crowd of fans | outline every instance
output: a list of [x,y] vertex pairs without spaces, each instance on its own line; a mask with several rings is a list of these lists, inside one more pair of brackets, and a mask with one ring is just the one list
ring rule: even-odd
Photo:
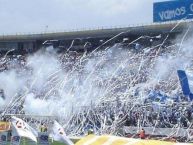
[[192,128],[193,113],[192,106],[190,105],[174,104],[171,106],[159,106],[158,104],[138,105],[140,104],[133,105],[135,104],[125,104],[125,106],[119,107],[111,106],[111,105],[104,107],[88,108],[83,112],[77,114],[72,117],[69,123],[68,129],[73,130],[73,128],[75,133],[82,133],[91,128],[97,132],[104,133],[104,132],[109,133],[115,129],[115,130],[123,126],[136,127],[144,127],[167,128],[182,128],[186,129],[188,128]]
[[[187,102],[187,98],[182,95],[179,86],[178,80],[173,70],[168,74],[166,79],[162,79],[154,83],[156,62],[158,57],[164,57],[168,55],[175,55],[177,46],[173,45],[168,51],[168,46],[163,46],[159,45],[154,47],[148,47],[146,48],[137,46],[136,48],[129,49],[129,44],[127,50],[116,46],[108,49],[87,54],[86,53],[70,52],[59,54],[55,54],[60,62],[61,68],[67,72],[73,71],[79,74],[78,82],[81,86],[90,74],[93,78],[92,84],[94,88],[99,88],[102,90],[100,95],[98,94],[99,99],[93,104],[88,103],[86,107],[82,107],[72,111],[70,120],[66,118],[60,122],[65,123],[66,130],[72,134],[83,134],[89,130],[87,129],[92,129],[99,134],[115,132],[120,128],[124,126],[145,127],[168,128],[175,128],[179,127],[184,128],[192,128],[193,114],[193,108],[192,104]],[[0,72],[5,72],[12,69],[17,70],[19,73],[27,69],[30,73],[34,72],[26,65],[27,56],[19,55],[3,55],[0,59]],[[6,108],[5,114],[25,114],[25,110],[23,110],[22,103],[18,105],[9,107],[12,109]],[[39,98],[44,97],[47,92],[48,88],[42,88],[41,93],[36,90],[32,90],[35,95]],[[28,117],[23,119],[33,124],[39,124],[41,121]],[[3,90],[0,91],[2,99],[7,98],[3,94]],[[177,99],[171,99],[171,95],[177,95]],[[47,120],[42,120],[48,124],[54,123]],[[73,88],[71,92],[75,94],[77,88]],[[1,120],[7,120],[11,119],[3,116]],[[56,97],[58,93],[56,89],[54,93]],[[94,68],[90,69],[90,64],[94,66]],[[159,98],[165,98],[163,100]],[[53,85],[52,83],[49,88]]]

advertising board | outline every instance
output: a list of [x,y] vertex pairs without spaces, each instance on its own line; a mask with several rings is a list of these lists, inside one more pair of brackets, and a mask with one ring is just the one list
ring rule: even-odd
[[0,145],[7,145],[7,132],[0,132]]
[[47,132],[39,132],[38,135],[38,144],[41,145],[49,145],[49,136]]
[[173,1],[158,2],[154,3],[153,10],[153,21],[155,22],[159,22],[172,21],[186,19],[192,19],[193,17],[193,0],[181,0],[183,1],[177,0],[171,0]]
[[6,131],[10,130],[10,123],[8,122],[0,122],[0,132]]

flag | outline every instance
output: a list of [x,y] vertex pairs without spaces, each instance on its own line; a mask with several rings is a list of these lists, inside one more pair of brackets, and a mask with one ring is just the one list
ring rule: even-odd
[[180,82],[181,87],[184,95],[187,96],[189,96],[190,99],[193,100],[193,75],[192,73],[187,71],[186,73],[184,70],[179,70],[177,71]]
[[52,134],[53,140],[63,142],[68,145],[74,145],[74,143],[67,137],[65,132],[62,126],[56,121],[54,121],[53,129],[52,132],[53,130]]
[[33,141],[37,142],[36,135],[37,137],[37,132],[25,122],[21,119],[16,117],[12,117],[11,121],[12,123],[13,130],[13,134],[16,136],[25,137],[32,140]]

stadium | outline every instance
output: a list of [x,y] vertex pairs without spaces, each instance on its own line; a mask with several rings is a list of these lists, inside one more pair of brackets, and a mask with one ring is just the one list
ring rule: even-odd
[[161,145],[178,144],[191,144],[193,141],[193,106],[192,102],[193,98],[193,68],[192,50],[193,43],[192,39],[193,25],[192,17],[193,11],[193,0],[177,1],[160,2],[154,3],[153,23],[145,25],[132,25],[127,27],[107,28],[48,33],[32,34],[0,35],[0,142],[2,145],[13,144],[57,144],[97,145],[108,144],[118,145],[129,144]]

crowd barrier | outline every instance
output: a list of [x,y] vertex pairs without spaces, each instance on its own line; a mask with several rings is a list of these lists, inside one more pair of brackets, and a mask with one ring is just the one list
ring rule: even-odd
[[[146,134],[150,135],[165,136],[169,136],[180,137],[178,136],[185,137],[189,137],[193,136],[193,129],[176,128],[161,128],[147,127],[143,127],[144,131],[145,129]],[[143,128],[135,127],[125,127],[127,126],[123,127],[123,129],[124,133],[129,134],[135,134],[139,133],[140,129],[141,129]]]

